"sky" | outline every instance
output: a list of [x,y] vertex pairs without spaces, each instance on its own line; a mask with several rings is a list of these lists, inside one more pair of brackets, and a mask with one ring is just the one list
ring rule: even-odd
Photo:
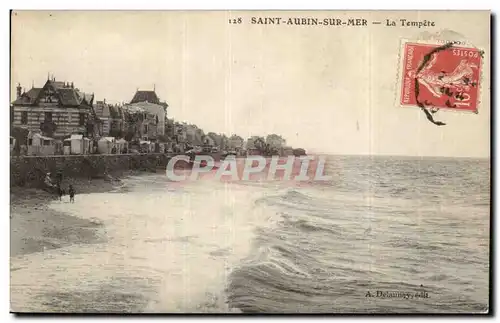
[[[137,89],[150,90],[154,88],[161,99],[169,104],[168,117],[196,124],[207,132],[238,134],[245,138],[253,135],[282,134],[290,145],[321,153],[343,154],[472,157],[489,157],[490,153],[489,12],[483,12],[307,12],[234,12],[212,11],[197,12],[53,11],[15,11],[12,16],[11,55],[11,95],[15,96],[15,84],[20,83],[26,89],[43,86],[49,73],[59,81],[72,82],[84,92],[95,94],[96,99],[114,103],[130,101]],[[431,124],[418,108],[402,108],[397,104],[401,40],[412,40],[434,33],[463,38],[485,51],[482,73],[479,114],[439,110],[436,116],[448,125],[440,127]],[[270,17],[365,18],[369,21],[390,19],[429,20],[435,22],[435,27],[425,28],[376,25],[360,27],[258,25],[250,24],[251,17]],[[243,18],[243,24],[230,24],[229,19]]]

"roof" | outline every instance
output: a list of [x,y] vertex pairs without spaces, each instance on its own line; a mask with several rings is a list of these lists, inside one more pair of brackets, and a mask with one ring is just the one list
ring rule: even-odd
[[94,103],[94,111],[96,112],[97,116],[102,118],[109,117],[111,114],[111,109],[109,105],[104,103],[103,101],[97,101],[95,105]]
[[43,88],[33,88],[26,92],[24,93],[12,103],[15,104],[31,104],[35,103],[36,100],[39,95],[39,94],[42,89]]
[[135,94],[133,98],[130,103],[147,102],[158,104],[160,103],[159,99],[155,91],[145,91],[141,90],[141,91],[138,90]]
[[28,91],[24,93],[11,104],[16,105],[32,105],[36,104],[39,97],[44,88],[52,89],[56,92],[59,97],[61,104],[65,106],[76,106],[80,105],[84,103],[88,105],[92,104],[93,98],[94,98],[93,94],[82,93],[77,89],[70,86],[64,82],[56,81],[52,80],[48,80],[44,87],[40,88],[33,88]]
[[65,82],[57,81],[53,81],[49,80],[48,82],[51,84],[52,84],[53,87],[57,89],[60,88],[64,88],[65,86]]
[[77,139],[75,140],[79,140],[83,139],[83,135],[79,134],[72,134],[70,138],[72,140]]
[[123,112],[121,107],[117,106],[108,106],[109,111],[109,115],[113,118],[115,119],[119,119],[123,117]]
[[35,100],[38,96],[42,88],[33,88],[26,92],[26,96],[30,98],[31,99]]
[[76,90],[69,88],[60,88],[58,90],[60,97],[61,103],[64,105],[79,105],[81,102],[80,98],[79,98]]

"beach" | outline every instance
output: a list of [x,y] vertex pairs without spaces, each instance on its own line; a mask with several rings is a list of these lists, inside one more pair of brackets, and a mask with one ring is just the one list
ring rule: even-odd
[[[10,235],[10,257],[68,246],[77,243],[95,243],[105,241],[105,236],[100,235],[98,229],[103,226],[98,219],[83,219],[49,208],[48,204],[59,199],[55,194],[51,194],[41,189],[36,188],[16,187],[11,187],[10,196],[10,222],[11,226]],[[70,179],[78,194],[99,193],[112,191],[120,185],[119,181],[110,182],[103,179]],[[62,203],[69,203],[69,196],[65,195],[62,199]]]

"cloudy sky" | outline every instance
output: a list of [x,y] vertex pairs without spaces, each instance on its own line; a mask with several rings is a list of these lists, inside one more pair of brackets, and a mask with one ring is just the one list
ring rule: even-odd
[[[397,155],[489,157],[490,118],[489,85],[489,14],[485,12],[381,12],[377,13],[347,12],[176,12],[46,12],[14,12],[12,19],[12,85],[20,83],[23,87],[42,86],[50,72],[59,81],[73,81],[77,87],[86,92],[94,92],[97,99],[112,102],[129,102],[137,89],[151,89],[155,86],[157,94],[169,104],[168,116],[196,124],[208,131],[240,134],[244,137],[274,133],[282,134],[291,145],[318,152],[341,154],[382,154]],[[483,73],[481,103],[478,114],[439,111],[437,117],[448,124],[442,127],[433,126],[418,109],[397,107],[396,103],[401,39],[413,39],[445,29],[469,41],[486,52]],[[435,21],[435,27],[426,28],[371,26],[365,27],[279,26],[249,24],[252,16],[269,17],[365,18],[370,21],[400,18]],[[243,17],[243,24],[229,24],[228,19]]]

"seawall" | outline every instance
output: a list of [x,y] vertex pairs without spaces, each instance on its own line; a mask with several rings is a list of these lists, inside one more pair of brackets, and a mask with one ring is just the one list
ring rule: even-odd
[[132,170],[156,172],[157,168],[165,168],[172,156],[166,154],[151,153],[147,154],[128,154],[106,155],[75,155],[53,156],[11,156],[10,161],[10,186],[39,186],[43,181],[47,173],[49,172],[55,175],[59,173],[65,178],[101,178],[106,173],[114,174],[125,171]]

